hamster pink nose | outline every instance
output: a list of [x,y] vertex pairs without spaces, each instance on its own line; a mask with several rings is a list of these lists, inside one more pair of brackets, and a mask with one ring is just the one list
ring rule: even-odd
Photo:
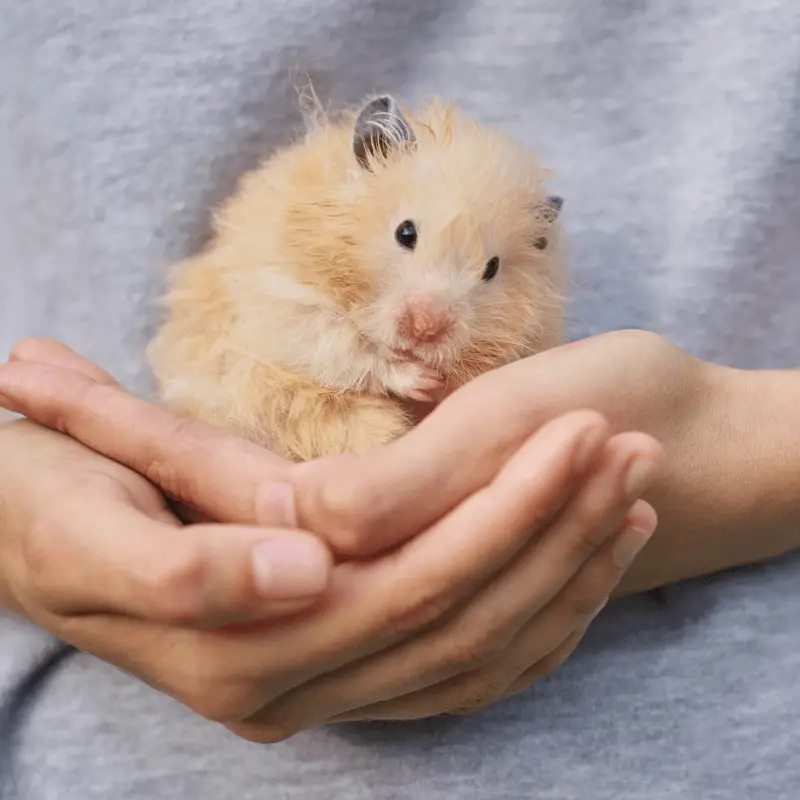
[[422,343],[433,343],[444,337],[454,323],[454,317],[451,311],[436,303],[421,299],[415,299],[407,302],[398,320],[398,330],[402,337]]

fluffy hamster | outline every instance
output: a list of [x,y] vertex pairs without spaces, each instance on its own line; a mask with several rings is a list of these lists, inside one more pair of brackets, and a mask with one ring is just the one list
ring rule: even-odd
[[371,98],[360,108],[312,122],[303,137],[275,153],[245,177],[215,216],[213,236],[204,251],[174,267],[165,297],[166,319],[147,351],[164,402],[178,413],[231,429],[292,460],[304,460],[331,453],[360,452],[401,435],[413,424],[405,409],[408,399],[430,401],[485,371],[562,342],[564,268],[557,228],[562,199],[546,194],[543,173],[534,154],[501,131],[483,127],[452,106],[434,100],[412,116],[387,95]]

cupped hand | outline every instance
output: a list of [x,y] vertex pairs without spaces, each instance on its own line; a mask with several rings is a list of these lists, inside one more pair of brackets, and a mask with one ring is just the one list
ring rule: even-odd
[[[602,609],[624,573],[655,529],[656,517],[651,507],[637,499],[654,477],[660,462],[660,448],[648,437],[631,432],[611,437],[603,419],[590,412],[572,412],[546,424],[517,450],[492,481],[402,550],[407,555],[431,549],[429,557],[420,560],[419,579],[390,584],[397,596],[387,607],[373,606],[372,638],[381,634],[388,646],[401,620],[401,632],[416,634],[367,658],[297,687],[239,726],[240,732],[257,739],[265,735],[283,737],[318,722],[372,719],[407,719],[445,713],[470,713],[523,690],[558,667],[575,649],[592,619]],[[473,569],[471,596],[442,595],[436,575],[436,559],[447,553]],[[493,552],[505,540],[514,552],[500,570]],[[373,591],[363,601],[380,602],[380,593]]]
[[[380,557],[337,565],[326,601],[302,617],[279,625],[240,627],[235,631],[174,631],[168,653],[161,653],[159,685],[247,738],[274,740],[329,719],[422,716],[482,703],[521,688],[565,658],[655,524],[654,512],[624,488],[635,455],[643,485],[660,460],[660,448],[650,437],[626,433],[612,437],[602,417],[581,411],[541,426],[522,406],[487,420],[483,396],[483,427],[468,431],[464,408],[451,399],[405,439],[360,458],[325,459],[288,470],[286,481],[294,487],[296,521],[326,536],[342,550],[376,552],[408,539],[407,544]],[[184,446],[157,435],[191,429],[195,447],[208,431],[186,423],[164,425],[167,418],[148,410],[149,417],[125,416],[138,401],[107,382],[101,376],[60,365],[32,362],[0,369],[0,387],[14,409],[61,428],[125,462],[158,454],[170,464],[170,447],[178,454],[179,473],[196,462]],[[194,692],[187,696],[185,676],[170,672],[171,660],[194,666]],[[141,675],[146,645],[132,654]],[[124,427],[130,438],[114,437],[115,424]],[[78,376],[67,382],[64,369]]]
[[[319,538],[296,530],[263,525],[182,526],[153,485],[130,470],[91,451],[68,438],[23,420],[0,425],[0,601],[67,639],[81,645],[83,622],[93,617],[109,639],[108,648],[118,645],[115,627],[129,628],[135,620],[186,626],[211,627],[296,613],[320,600],[331,578],[332,556]],[[282,523],[277,503],[271,510],[276,526]]]
[[[67,435],[149,478],[182,506],[205,518],[247,523],[266,511],[259,493],[272,490],[270,482],[287,480],[297,488],[297,514],[300,525],[323,536],[339,554],[362,558],[396,547],[486,483],[524,440],[549,420],[570,410],[595,409],[610,423],[612,432],[644,431],[663,443],[683,439],[703,383],[696,378],[703,365],[659,336],[645,331],[618,331],[547,351],[484,374],[452,394],[435,409],[425,408],[423,421],[406,436],[370,453],[368,460],[348,455],[328,457],[293,466],[252,443],[202,423],[180,418],[127,392],[110,375],[55,340],[26,339],[13,349],[10,364],[0,365],[0,405]],[[409,505],[409,495],[425,499]]]

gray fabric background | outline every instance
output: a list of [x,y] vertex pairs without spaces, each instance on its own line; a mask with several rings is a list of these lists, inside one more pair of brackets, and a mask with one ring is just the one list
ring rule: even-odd
[[[292,84],[308,72],[324,97],[350,102],[372,89],[389,90],[411,102],[431,91],[456,101],[484,121],[499,123],[537,148],[558,173],[553,188],[568,197],[563,218],[574,248],[573,337],[628,325],[656,329],[701,356],[747,367],[789,366],[800,362],[800,92],[800,5],[794,0],[673,0],[668,3],[578,0],[421,0],[416,4],[371,0],[132,0],[124,4],[93,0],[1,0],[0,28],[0,356],[22,335],[57,335],[145,394],[150,387],[141,352],[154,323],[152,302],[168,263],[196,249],[206,233],[209,208],[262,152],[289,136],[299,123]],[[409,799],[606,800],[786,800],[800,795],[800,669],[798,557],[784,561],[674,588],[666,610],[636,599],[612,606],[599,618],[580,650],[554,677],[477,718],[388,725],[357,725],[311,732],[273,748],[244,743],[108,666],[82,655],[59,671],[24,731],[19,800],[247,800]],[[0,689],[12,686],[46,645],[47,636],[15,620],[0,615]]]

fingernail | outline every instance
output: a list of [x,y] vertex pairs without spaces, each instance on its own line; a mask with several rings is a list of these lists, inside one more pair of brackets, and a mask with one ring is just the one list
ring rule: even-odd
[[623,530],[618,536],[612,547],[612,557],[615,564],[619,569],[624,570],[628,569],[632,564],[639,553],[647,543],[653,534],[653,530],[637,527],[630,527]]
[[252,567],[256,586],[261,596],[274,600],[288,600],[310,597],[320,594],[326,587],[329,576],[330,561],[327,551],[322,543],[306,535],[279,539],[266,540],[255,546],[252,555]]
[[651,482],[655,475],[656,467],[655,463],[649,459],[641,457],[636,457],[629,466],[625,479],[625,491],[628,499],[632,502],[638,499]]
[[259,507],[259,523],[267,525],[286,527],[297,527],[297,518],[294,489],[290,483],[281,482],[267,484],[261,488],[258,499]]

